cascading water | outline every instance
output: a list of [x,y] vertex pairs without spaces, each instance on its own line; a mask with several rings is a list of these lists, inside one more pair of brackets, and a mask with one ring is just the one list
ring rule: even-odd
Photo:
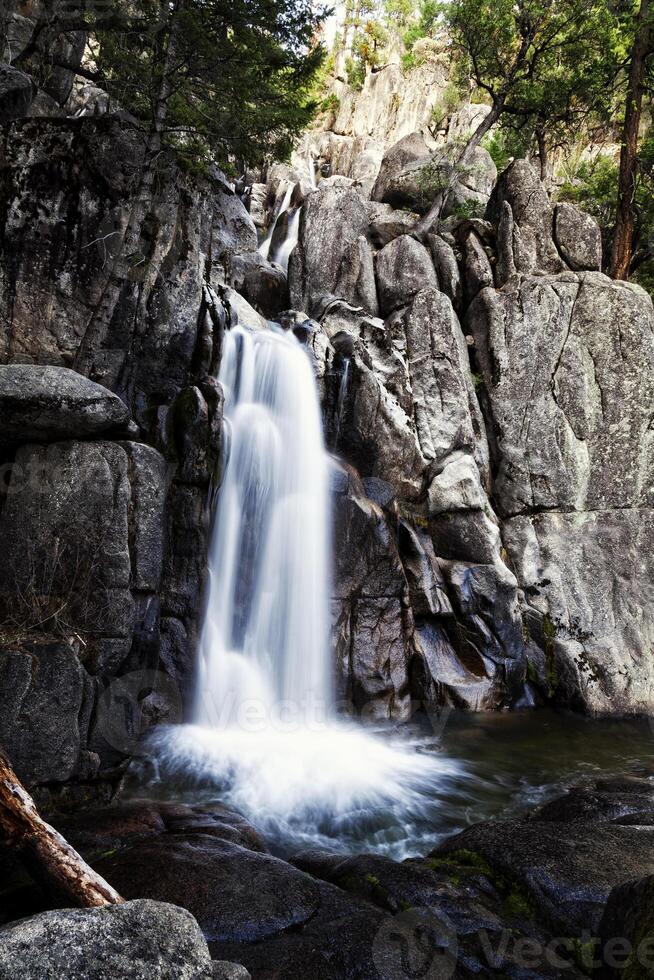
[[259,247],[258,251],[264,259],[271,259],[270,252],[273,237],[277,223],[285,213],[289,209],[293,191],[293,185],[289,183],[278,207],[275,211],[270,226],[270,230]]
[[329,458],[324,449],[319,402],[310,358],[295,337],[276,328],[255,332],[237,326],[227,333],[219,378],[225,390],[225,447],[227,459],[219,496],[209,559],[209,581],[194,724],[170,729],[158,737],[157,748],[162,770],[215,791],[273,839],[346,849],[365,837],[367,847],[399,854],[420,852],[419,825],[425,826],[459,767],[405,739],[384,737],[336,717],[329,643]]
[[256,697],[267,716],[289,703],[321,716],[332,707],[327,646],[328,461],[321,442],[321,424],[310,363],[295,337],[274,331],[253,332],[237,327],[227,334],[219,379],[224,389],[228,461],[219,498],[215,532],[210,550],[208,603],[201,643],[201,671],[195,719],[201,724],[219,725],[248,700]]
[[297,207],[289,221],[286,237],[277,254],[274,260],[282,267],[285,273],[288,273],[288,268],[290,256],[298,241],[301,207]]

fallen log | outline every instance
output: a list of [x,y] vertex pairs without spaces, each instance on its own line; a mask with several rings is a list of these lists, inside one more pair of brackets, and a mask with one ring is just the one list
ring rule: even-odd
[[87,908],[121,903],[125,900],[99,875],[91,868],[58,831],[42,819],[33,800],[14,772],[5,753],[0,748],[0,842],[5,843],[20,859],[35,881],[54,902],[69,907]]

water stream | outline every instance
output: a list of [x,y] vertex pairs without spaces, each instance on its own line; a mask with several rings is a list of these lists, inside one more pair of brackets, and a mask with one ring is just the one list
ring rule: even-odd
[[375,851],[399,858],[427,853],[441,838],[477,820],[511,814],[555,795],[582,776],[651,770],[654,733],[646,721],[598,721],[544,711],[475,716],[443,713],[430,728],[368,728],[337,718],[331,681],[333,656],[329,641],[330,504],[328,494],[329,457],[324,449],[319,401],[309,357],[295,337],[277,328],[255,332],[239,325],[226,334],[220,377],[225,393],[225,462],[210,550],[206,616],[201,639],[200,666],[193,724],[160,730],[155,739],[149,792],[193,800],[220,800],[242,812],[281,854],[308,845],[347,851]]
[[165,771],[219,792],[267,834],[315,843],[344,836],[381,821],[393,834],[404,833],[425,815],[460,766],[425,749],[420,739],[378,735],[337,717],[331,679],[333,671],[329,635],[330,503],[328,493],[329,458],[323,444],[321,413],[313,371],[306,351],[292,334],[277,328],[255,332],[239,326],[227,332],[219,378],[225,393],[225,466],[210,549],[206,615],[200,645],[200,666],[193,724],[169,730],[159,740],[158,755]]

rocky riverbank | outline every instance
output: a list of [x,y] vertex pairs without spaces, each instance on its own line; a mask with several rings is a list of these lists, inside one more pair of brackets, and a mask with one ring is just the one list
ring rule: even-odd
[[109,976],[178,978],[247,977],[237,966],[211,965],[208,957],[244,966],[254,980],[290,980],[310,974],[320,980],[401,980],[422,968],[423,975],[461,978],[506,976],[521,980],[559,976],[649,977],[654,959],[651,898],[654,869],[651,840],[654,823],[654,793],[650,776],[588,781],[519,818],[479,823],[448,839],[424,858],[395,862],[378,854],[349,856],[329,851],[299,851],[286,860],[271,854],[265,840],[241,816],[219,804],[184,804],[136,800],[55,820],[58,827],[100,873],[118,888],[129,904],[104,910],[39,912],[46,900],[2,854],[4,888],[0,900],[3,919],[34,915],[0,930],[0,974],[40,978],[83,961],[87,980]]

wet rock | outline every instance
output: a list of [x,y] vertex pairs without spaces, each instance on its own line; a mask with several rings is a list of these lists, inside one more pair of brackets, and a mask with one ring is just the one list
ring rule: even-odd
[[0,979],[5,980],[18,976],[27,980],[42,980],[46,977],[56,977],[60,980],[104,980],[109,976],[135,980],[212,980],[211,956],[196,921],[188,912],[172,905],[149,901],[136,901],[95,909],[49,911],[0,929]]
[[650,875],[618,886],[611,891],[599,929],[598,941],[593,946],[592,953],[593,965],[600,964],[595,974],[600,980],[632,980],[651,978],[654,973],[654,876]]
[[76,814],[54,817],[58,829],[81,852],[87,855],[98,855],[146,840],[158,841],[163,849],[169,834],[178,835],[200,834],[238,845],[243,848],[261,853],[268,852],[265,843],[255,829],[238,813],[219,803],[187,804],[136,799],[113,804],[109,807],[83,811]]
[[376,278],[380,307],[382,315],[388,315],[398,308],[407,306],[418,292],[431,287],[437,289],[438,283],[430,255],[426,248],[409,235],[401,235],[384,247],[376,256]]
[[[85,749],[100,752],[103,764],[111,766],[120,756],[115,750],[123,746],[95,741],[88,729],[97,691],[86,672],[107,681],[128,668],[131,655],[134,669],[155,669],[157,660],[159,609],[158,595],[163,565],[163,516],[168,484],[166,463],[157,451],[140,443],[66,442],[21,447],[12,463],[0,525],[6,557],[0,573],[0,610],[5,638],[13,647],[5,656],[5,668],[17,671],[17,684],[12,693],[13,709],[22,720],[12,735],[13,753],[24,762],[29,784],[67,778],[64,773],[81,775],[86,763]],[[50,730],[39,715],[46,705],[53,728],[49,742],[43,735]],[[44,665],[29,678],[27,664],[37,665],[43,653]],[[56,763],[50,753],[60,746],[62,758]],[[70,699],[64,698],[60,684],[70,685]],[[57,641],[49,660],[47,642]]]
[[208,941],[258,941],[304,923],[314,915],[320,904],[319,891],[312,879],[272,856],[255,852],[201,832],[168,833],[163,840],[151,838],[94,862],[94,866],[127,898],[146,897],[181,905],[196,917]]
[[268,218],[267,211],[267,204],[268,192],[266,183],[253,183],[250,187],[247,202],[248,210],[256,228],[260,231],[266,228]]
[[380,923],[373,951],[374,964],[381,970],[399,968],[395,958],[401,948],[414,950],[416,932],[429,936],[429,949],[432,955],[428,967],[433,972],[458,978],[473,976],[492,977],[501,969],[505,975],[525,980],[536,975],[543,978],[560,976],[560,968],[573,978],[581,975],[565,955],[557,961],[552,959],[549,933],[534,920],[532,909],[515,888],[497,878],[491,880],[481,865],[443,858],[412,859],[399,863],[379,855],[365,854],[341,859],[310,851],[296,856],[298,866],[373,904],[385,912],[387,917]]
[[12,121],[27,115],[35,95],[35,87],[30,76],[7,64],[0,64],[0,125],[6,125]]
[[586,928],[596,933],[612,888],[654,870],[648,830],[597,823],[590,824],[535,822],[515,820],[477,824],[448,840],[433,853],[433,857],[457,858],[486,867],[492,880],[494,875],[502,876],[521,889],[539,917],[561,936],[577,936]]
[[643,822],[648,823],[654,819],[654,786],[649,779],[633,777],[626,780],[599,780],[592,784],[572,787],[566,794],[544,804],[530,815],[530,819],[537,821],[575,823],[616,823],[622,825],[643,826]]
[[408,586],[398,551],[394,531],[381,507],[366,497],[364,487],[334,494],[334,554],[336,558],[334,573],[336,655],[338,667],[338,685],[342,698],[368,717],[405,718],[408,708],[408,669],[413,650],[411,643],[411,618],[408,609]]
[[2,419],[2,431],[0,435],[0,445],[4,448],[30,442],[53,442],[60,439],[94,436],[106,431],[119,429],[127,424],[130,414],[121,399],[103,387],[69,369],[51,366],[21,365],[0,366],[0,412]]
[[562,256],[570,268],[576,271],[601,271],[602,257],[602,245],[600,228],[595,219],[590,215],[581,211],[569,203],[560,203],[556,205],[554,216],[554,239]]
[[268,319],[275,319],[279,312],[288,308],[288,288],[287,277],[279,265],[267,261],[256,251],[234,259],[231,265],[231,281],[235,289],[260,313]]
[[254,222],[240,198],[226,182],[220,181],[216,189],[212,203],[214,218],[212,232],[216,247],[212,260],[224,261],[225,254],[241,254],[255,251],[258,243],[257,230]]
[[64,642],[28,641],[18,647],[0,649],[0,738],[19,777],[28,784],[65,781],[74,776],[90,776],[99,765],[99,759],[93,760],[87,752],[83,757],[82,750],[86,745],[93,698],[91,681],[72,646]]
[[212,976],[213,980],[251,980],[251,974],[241,965],[222,960],[214,960],[212,964],[213,971]]

